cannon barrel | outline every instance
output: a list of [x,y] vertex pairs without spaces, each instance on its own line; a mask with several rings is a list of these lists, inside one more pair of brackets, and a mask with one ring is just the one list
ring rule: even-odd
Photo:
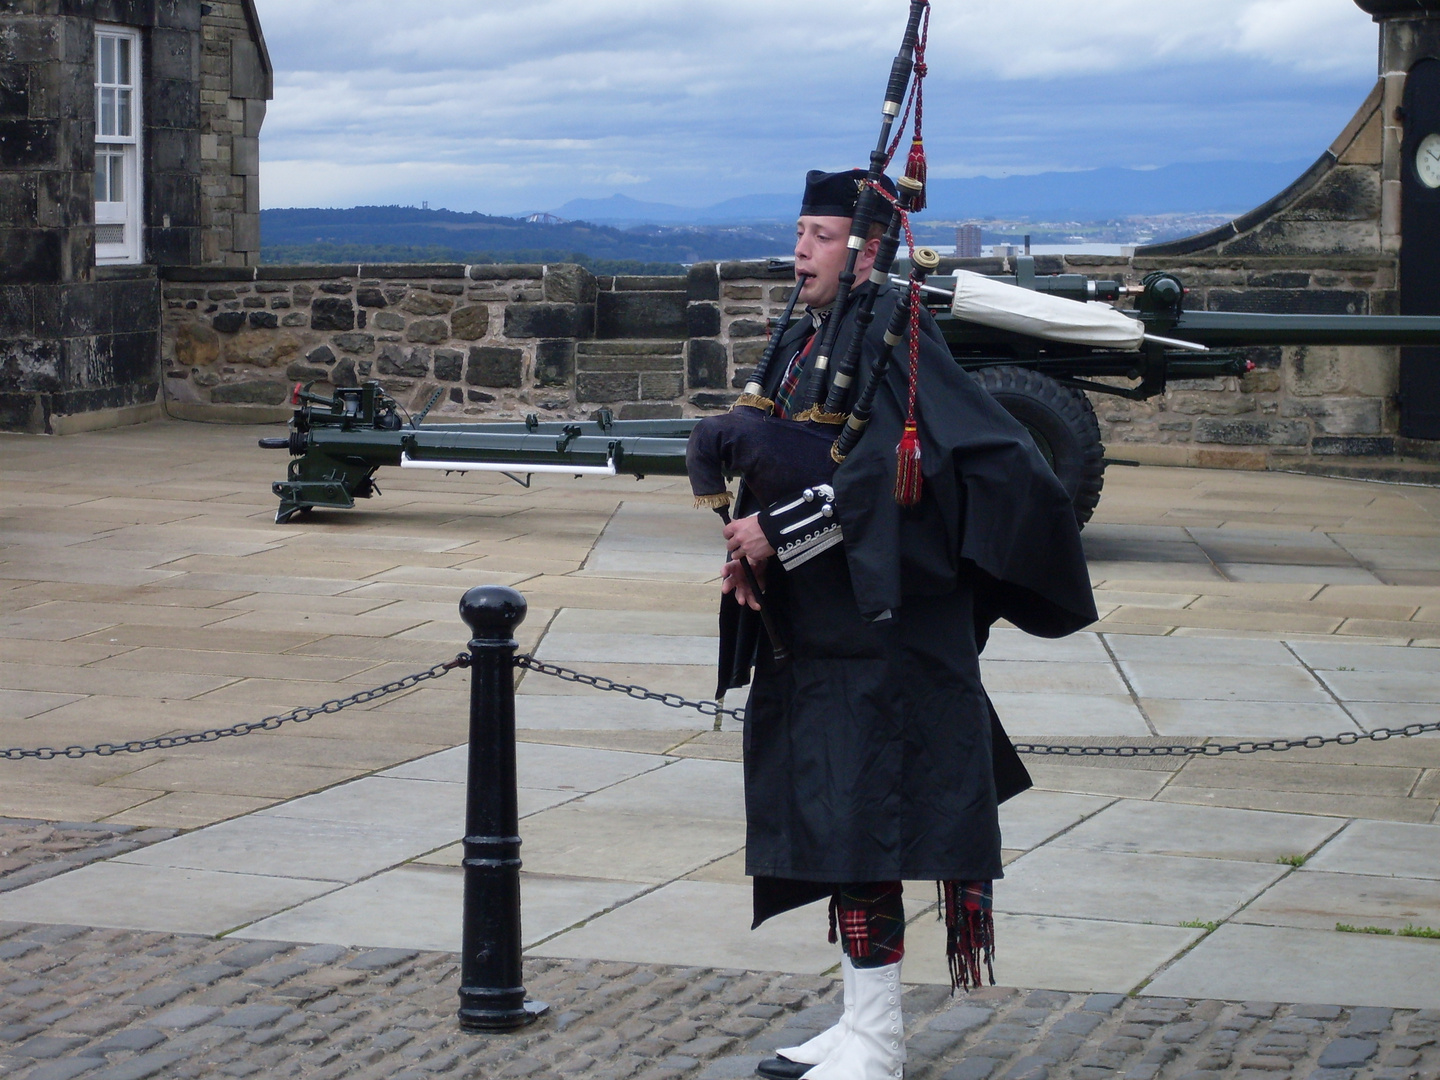
[[1285,345],[1313,345],[1392,346],[1440,344],[1440,316],[1424,316],[1269,314],[1233,312],[1183,311],[1177,320],[1163,331],[1169,335],[1213,347],[1243,347]]

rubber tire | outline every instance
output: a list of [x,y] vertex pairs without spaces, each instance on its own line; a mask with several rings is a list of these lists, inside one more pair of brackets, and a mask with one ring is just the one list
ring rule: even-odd
[[1007,411],[1027,428],[1039,449],[1070,496],[1080,528],[1091,520],[1103,487],[1105,463],[1099,424],[1090,400],[1082,391],[1064,387],[1048,376],[1033,370],[1011,366],[979,368],[971,373]]

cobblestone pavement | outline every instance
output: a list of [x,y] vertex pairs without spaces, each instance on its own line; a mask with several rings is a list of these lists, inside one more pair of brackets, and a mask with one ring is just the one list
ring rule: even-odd
[[[579,1076],[592,1080],[719,1080],[750,1075],[759,1056],[808,1037],[838,1016],[837,981],[824,977],[584,961],[529,961],[524,972],[530,993],[552,1006],[545,1019],[516,1035],[482,1036],[460,1033],[454,1018],[459,967],[454,954],[247,942],[76,927],[0,924],[0,1074],[23,1080],[144,1080],[148,1077],[420,1078],[433,1075],[495,1078]],[[908,990],[909,1080],[1434,1080],[1440,1073],[1440,1012],[1030,992],[997,987],[952,998],[942,986]]]
[[105,824],[54,822],[24,819],[0,818],[0,892],[9,891],[99,860],[106,859],[175,836],[178,830]]

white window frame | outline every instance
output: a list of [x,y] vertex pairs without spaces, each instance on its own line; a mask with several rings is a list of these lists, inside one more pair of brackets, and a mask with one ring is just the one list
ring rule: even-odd
[[[142,156],[143,98],[141,35],[137,28],[97,23],[95,28],[96,174],[95,179],[96,265],[142,262],[143,182]],[[129,53],[129,73],[120,70],[121,44]],[[107,198],[117,186],[121,199]],[[119,231],[122,237],[117,243],[108,235]]]

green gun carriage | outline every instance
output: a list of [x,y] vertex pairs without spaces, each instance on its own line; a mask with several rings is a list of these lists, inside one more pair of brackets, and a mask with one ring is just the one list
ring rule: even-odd
[[[960,278],[930,277],[925,296],[957,363],[973,374],[1028,430],[1072,498],[1080,524],[1087,523],[1099,501],[1107,459],[1088,391],[1141,400],[1162,394],[1170,380],[1244,375],[1252,366],[1244,352],[1259,346],[1363,345],[1440,345],[1440,316],[1392,316],[1263,314],[1185,310],[1183,282],[1170,273],[1152,273],[1139,287],[1072,274],[1036,275],[1032,258],[1019,257],[1014,274],[984,280],[1068,302],[1114,302],[1131,293],[1144,338],[1138,348],[1124,349],[1050,338],[972,321],[952,314],[950,299]],[[532,414],[519,422],[424,423],[425,413],[408,422],[377,381],[338,389],[330,399],[297,388],[289,437],[260,439],[261,447],[291,452],[287,478],[271,485],[279,501],[277,524],[316,508],[347,509],[379,492],[374,479],[379,468],[500,472],[526,484],[530,474],[599,475],[685,475],[685,448],[696,419],[618,420],[603,407],[589,421],[542,421]]]

